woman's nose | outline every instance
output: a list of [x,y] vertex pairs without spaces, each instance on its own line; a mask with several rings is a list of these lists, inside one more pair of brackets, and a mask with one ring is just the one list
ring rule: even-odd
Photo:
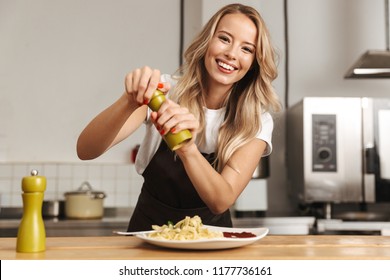
[[232,45],[228,47],[225,52],[226,57],[230,59],[236,59],[236,55],[237,51],[235,46]]

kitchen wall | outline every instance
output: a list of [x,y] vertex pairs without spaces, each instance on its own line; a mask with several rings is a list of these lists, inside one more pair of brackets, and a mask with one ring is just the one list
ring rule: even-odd
[[[118,0],[114,1],[102,0],[33,0],[0,0],[0,9],[0,100],[0,161],[45,161],[78,162],[75,147],[78,135],[84,127],[95,115],[117,99],[124,91],[124,76],[134,68],[148,65],[167,73],[175,72],[179,64],[179,0],[154,0],[138,1]],[[141,129],[138,133],[100,158],[98,162],[129,162],[129,151],[142,137],[143,133]]]
[[[39,171],[39,175],[45,176],[47,181],[46,191],[44,195],[46,200],[65,200],[65,192],[70,192],[77,191],[86,180],[95,191],[100,191],[105,192],[104,207],[125,207],[134,206],[137,200],[142,184],[142,178],[137,174],[133,165],[125,163],[112,163],[76,162],[72,163],[60,162],[55,163],[47,162],[19,162],[17,163],[0,163],[0,192],[3,206],[10,207],[22,207],[21,188],[21,179],[30,174],[31,170],[35,169]],[[82,190],[86,190],[84,185]]]
[[[120,170],[129,168],[128,182],[130,188],[138,189],[140,182],[129,160],[131,149],[142,140],[143,129],[98,159],[91,162],[80,162],[75,153],[75,145],[79,132],[94,115],[116,99],[123,90],[123,78],[129,70],[146,64],[168,73],[175,71],[179,63],[179,0],[109,1],[104,0],[70,1],[52,0],[0,0],[0,37],[8,39],[0,41],[0,155],[1,166],[0,191],[6,198],[8,194],[17,196],[20,187],[17,182],[36,162],[44,170],[56,170],[51,181],[54,193],[60,194],[68,188],[76,188],[83,178],[92,178],[98,188],[113,188],[109,205],[122,205],[119,198],[126,190],[115,183],[123,178],[109,175],[113,180],[106,185],[106,168],[117,170],[115,174],[122,174]],[[286,47],[284,37],[283,0],[231,1],[185,0],[185,45],[216,10],[227,3],[241,2],[258,8],[269,28],[276,47],[280,53],[279,76],[274,85],[286,109],[306,96],[367,96],[390,97],[390,80],[345,80],[343,76],[349,67],[368,49],[385,49],[384,0],[298,0],[288,1],[289,58],[288,77],[285,72]],[[270,160],[271,175],[268,181],[268,205],[270,215],[292,215],[297,211],[290,189],[285,162],[285,114],[275,114],[274,150]],[[73,174],[80,172],[86,175],[74,180],[63,174],[63,167]],[[287,99],[285,87],[287,76],[289,84]],[[15,199],[9,199],[4,203],[14,205]],[[10,180],[14,182],[11,188],[5,183]],[[99,179],[95,179],[88,174],[96,174]],[[61,184],[62,180],[69,180],[68,184]]]
[[290,58],[290,96],[289,103],[294,104],[306,96],[357,96],[390,97],[390,79],[347,80],[343,78],[347,71],[365,51],[371,49],[382,50],[386,49],[385,17],[384,0],[299,0],[289,1]]
[[0,0],[0,101],[0,189],[2,206],[21,206],[20,187],[21,178],[28,175],[33,167],[48,178],[46,198],[63,198],[63,192],[77,189],[83,180],[89,180],[94,187],[107,193],[106,206],[124,207],[134,205],[139,191],[141,177],[134,172],[134,165],[130,162],[131,150],[143,139],[143,129],[95,161],[81,162],[77,157],[75,148],[78,135],[84,127],[95,115],[117,99],[122,94],[125,75],[134,68],[148,65],[167,73],[173,73],[179,66],[180,20],[180,0],[113,1],[101,0]]

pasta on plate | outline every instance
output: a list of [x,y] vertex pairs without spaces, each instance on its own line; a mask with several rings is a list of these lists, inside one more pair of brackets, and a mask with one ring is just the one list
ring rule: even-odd
[[182,220],[178,222],[174,225],[171,223],[166,224],[161,226],[155,225],[152,226],[154,232],[148,234],[148,237],[159,239],[172,240],[195,240],[202,239],[223,238],[223,232],[214,231],[210,230],[206,227],[204,227],[200,217],[196,215],[197,216],[191,217],[187,216]]

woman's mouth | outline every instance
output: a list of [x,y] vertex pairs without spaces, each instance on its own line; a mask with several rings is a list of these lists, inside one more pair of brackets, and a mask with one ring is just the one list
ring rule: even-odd
[[237,69],[237,68],[229,64],[223,62],[219,60],[217,60],[217,62],[218,66],[227,71],[233,71]]

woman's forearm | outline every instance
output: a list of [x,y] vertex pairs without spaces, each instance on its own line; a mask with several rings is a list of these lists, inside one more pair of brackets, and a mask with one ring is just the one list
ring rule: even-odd
[[199,195],[212,212],[216,213],[221,213],[225,211],[234,203],[236,196],[232,186],[215,170],[196,148],[190,151],[186,151],[185,155],[179,154],[188,175]]
[[193,144],[185,149],[179,149],[177,152],[183,163],[187,173],[190,179],[201,198],[212,211],[217,214],[226,211],[236,200],[251,179],[253,173],[257,166],[266,147],[266,143],[258,139],[254,139],[237,150],[232,156],[220,174],[212,167],[199,151],[195,144]]
[[129,100],[125,92],[117,101],[94,118],[85,128],[80,135],[77,142],[77,153],[80,159],[85,160],[94,159],[102,154],[111,147],[122,140],[133,132],[142,122],[146,114],[146,110],[141,110],[144,112],[137,112],[139,107],[135,104],[130,104]]

